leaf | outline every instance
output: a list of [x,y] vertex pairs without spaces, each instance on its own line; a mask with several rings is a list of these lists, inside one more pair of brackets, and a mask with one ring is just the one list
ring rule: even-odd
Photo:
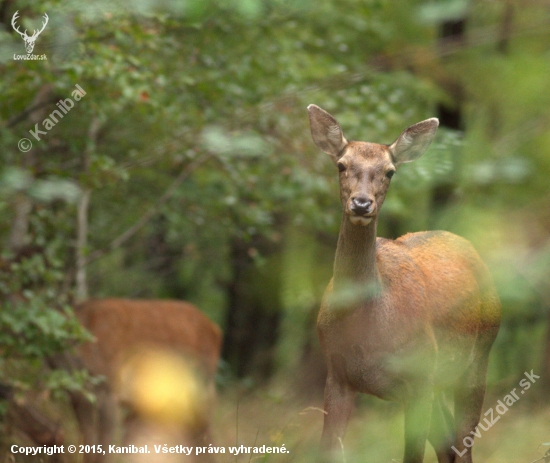
[[422,24],[428,24],[430,25],[439,24],[445,21],[459,20],[460,19],[465,18],[470,5],[470,0],[444,0],[446,1],[431,2],[420,5],[417,9],[416,19]]
[[78,199],[80,197],[81,191],[78,185],[74,181],[53,178],[48,180],[36,180],[29,189],[29,195],[43,202],[51,202],[55,200],[62,200],[68,203],[75,203]]

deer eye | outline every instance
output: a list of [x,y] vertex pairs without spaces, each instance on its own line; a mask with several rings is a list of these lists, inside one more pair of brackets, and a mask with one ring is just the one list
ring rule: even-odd
[[386,174],[386,177],[389,179],[391,179],[395,173],[397,171],[393,170],[389,170]]
[[338,162],[337,165],[339,172],[343,172],[346,168],[346,167],[342,162]]

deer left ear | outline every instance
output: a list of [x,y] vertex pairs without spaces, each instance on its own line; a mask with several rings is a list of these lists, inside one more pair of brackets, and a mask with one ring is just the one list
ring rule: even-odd
[[388,146],[393,159],[394,164],[397,166],[403,163],[413,161],[421,157],[425,152],[433,140],[439,124],[438,118],[431,118],[415,124],[404,130],[394,143]]

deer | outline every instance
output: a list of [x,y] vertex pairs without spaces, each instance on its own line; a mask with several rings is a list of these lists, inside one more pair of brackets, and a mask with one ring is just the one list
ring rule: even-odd
[[18,11],[16,11],[12,18],[11,24],[13,28],[24,40],[27,53],[29,54],[33,52],[34,46],[37,38],[43,31],[48,23],[49,19],[48,15],[44,13],[43,19],[44,19],[41,30],[35,30],[32,36],[29,37],[27,34],[27,29],[23,32],[20,31],[18,26],[16,26],[16,22],[19,17],[18,15]]
[[[321,447],[331,460],[336,457],[336,450],[342,448],[347,424],[354,407],[354,398],[357,392],[374,395],[382,399],[399,401],[404,405],[405,429],[404,463],[422,463],[427,439],[433,447],[439,463],[471,463],[473,440],[484,400],[489,354],[500,326],[501,306],[489,270],[471,244],[465,239],[446,231],[432,231],[409,233],[394,240],[377,237],[378,216],[393,176],[401,165],[415,160],[424,154],[434,138],[439,122],[435,117],[409,126],[390,145],[346,140],[338,121],[326,111],[313,104],[308,106],[311,134],[315,145],[329,156],[338,169],[340,194],[343,213],[334,261],[333,276],[326,289],[318,316],[317,330],[328,371],[324,391],[324,418]],[[449,391],[454,394],[454,416],[450,411],[445,395]]]
[[[81,435],[82,444],[91,446],[101,444],[103,450],[107,450],[109,445],[115,444],[115,433],[119,406],[130,405],[127,400],[135,388],[134,380],[143,375],[143,367],[152,368],[159,361],[178,368],[180,364],[173,361],[174,353],[185,356],[186,360],[202,378],[200,394],[206,401],[202,416],[192,424],[197,430],[196,440],[203,440],[209,436],[208,416],[215,391],[214,382],[220,355],[222,337],[220,328],[192,304],[173,300],[140,300],[109,298],[88,300],[75,307],[75,314],[80,323],[95,339],[79,346],[73,354],[67,354],[51,359],[50,365],[74,371],[84,369],[94,376],[102,376],[105,380],[94,387],[95,403],[81,393],[71,393],[70,397]],[[105,461],[105,455],[99,453],[85,453],[84,458],[85,463]],[[135,415],[132,409],[125,424],[126,431],[135,426]],[[183,378],[183,383],[191,380]]]

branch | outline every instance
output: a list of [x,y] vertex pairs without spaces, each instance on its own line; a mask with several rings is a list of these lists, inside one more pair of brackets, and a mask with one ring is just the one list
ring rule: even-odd
[[8,406],[6,414],[7,418],[13,427],[23,432],[36,444],[49,446],[62,444],[64,440],[64,436],[63,432],[58,425],[51,420],[37,408],[31,405],[17,402],[14,396],[14,387],[7,383],[0,383],[0,399],[8,401]]
[[6,128],[11,128],[26,119],[29,115],[45,106],[47,106],[56,102],[56,98],[52,98],[52,99],[33,105],[27,108],[20,113],[16,115],[9,119],[6,123]]
[[157,214],[159,210],[173,195],[181,183],[197,168],[211,157],[211,154],[206,154],[189,163],[176,178],[159,200],[144,213],[133,225],[111,242],[107,249],[99,249],[90,254],[86,260],[86,265],[112,251],[119,248],[138,232],[153,216]]

